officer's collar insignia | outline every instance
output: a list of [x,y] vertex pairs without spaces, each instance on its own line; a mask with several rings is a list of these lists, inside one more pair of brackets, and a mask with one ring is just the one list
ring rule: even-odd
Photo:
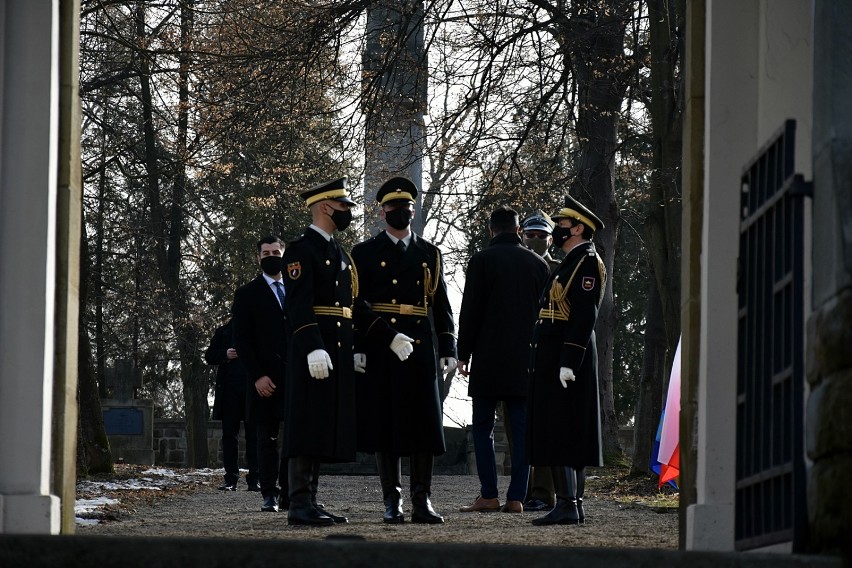
[[582,286],[583,290],[588,291],[593,290],[595,283],[595,277],[583,277],[582,282]]
[[292,263],[288,263],[287,268],[287,272],[291,280],[297,280],[301,275],[301,266],[300,262],[294,262]]

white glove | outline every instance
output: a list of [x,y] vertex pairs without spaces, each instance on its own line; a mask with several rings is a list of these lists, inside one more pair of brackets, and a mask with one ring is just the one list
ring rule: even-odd
[[454,357],[442,357],[440,360],[440,367],[442,375],[454,375],[457,368],[458,362]]
[[356,353],[353,355],[354,361],[354,371],[361,373],[366,373],[366,354],[362,353]]
[[326,379],[329,375],[329,370],[333,368],[332,362],[328,353],[322,349],[317,349],[308,354],[307,359],[310,376],[316,379]]
[[563,387],[563,388],[567,388],[567,381],[575,381],[575,376],[573,370],[569,368],[565,367],[561,367],[559,374],[559,379]]
[[399,332],[393,339],[390,345],[390,349],[396,354],[401,361],[405,361],[413,352],[413,339]]

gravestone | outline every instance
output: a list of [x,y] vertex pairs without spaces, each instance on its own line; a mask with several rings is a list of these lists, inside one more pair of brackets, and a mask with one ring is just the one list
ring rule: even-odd
[[136,398],[136,389],[142,387],[142,374],[130,360],[116,360],[114,367],[106,369],[104,378],[110,397],[101,401],[104,424],[114,461],[138,464],[154,465],[153,430],[153,401]]

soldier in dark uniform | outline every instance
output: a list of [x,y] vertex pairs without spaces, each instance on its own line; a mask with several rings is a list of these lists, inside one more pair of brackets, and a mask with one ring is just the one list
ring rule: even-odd
[[345,517],[332,514],[316,502],[320,462],[351,462],[356,456],[355,417],[355,392],[352,344],[353,340],[352,308],[357,285],[357,274],[350,257],[332,237],[335,230],[344,231],[351,222],[353,203],[346,188],[346,178],[313,187],[300,195],[311,210],[312,222],[301,237],[288,246],[283,258],[286,295],[285,312],[292,332],[288,359],[285,404],[285,452],[289,459],[290,506],[288,512],[288,523],[302,525],[330,525],[336,522],[348,522]]
[[[402,508],[400,456],[410,456],[410,491],[412,506],[411,521],[417,523],[442,524],[443,518],[434,511],[430,501],[433,458],[445,452],[438,373],[449,376],[457,366],[453,316],[447,295],[440,252],[436,246],[409,230],[417,188],[411,180],[397,176],[384,183],[376,194],[387,230],[353,248],[353,256],[359,273],[360,289],[356,303],[356,369],[362,373],[358,379],[358,449],[376,456],[385,507],[384,523],[403,523],[404,517]],[[437,337],[440,362],[436,359],[432,324]]]
[[[522,233],[524,245],[540,255],[547,263],[551,273],[557,270],[561,262],[553,257],[549,252],[553,242],[552,234],[553,228],[553,223],[549,216],[540,210],[525,219],[522,224]],[[531,467],[526,499],[523,510],[532,512],[552,509],[555,503],[555,491],[549,467]]]
[[552,233],[553,227],[553,223],[549,216],[539,211],[523,220],[522,226],[523,244],[538,254],[547,262],[551,272],[557,269],[561,263],[550,254],[549,250],[553,243]]
[[585,520],[582,505],[585,482],[584,467],[602,465],[597,354],[594,329],[606,281],[605,268],[591,241],[595,231],[604,227],[597,216],[570,196],[565,197],[565,207],[552,217],[557,224],[553,231],[554,244],[565,252],[566,256],[558,270],[551,274],[541,300],[539,316],[534,331],[528,416],[527,445],[530,463],[537,467],[550,466],[556,492],[556,505],[548,514],[532,521],[535,525],[576,524]]

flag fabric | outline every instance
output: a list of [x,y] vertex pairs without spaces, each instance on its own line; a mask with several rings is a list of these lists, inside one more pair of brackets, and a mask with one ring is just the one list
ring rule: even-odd
[[668,483],[677,488],[676,481],[679,475],[679,425],[681,382],[681,341],[679,340],[673,361],[667,395],[656,437],[652,449],[651,469],[659,476],[659,486]]

